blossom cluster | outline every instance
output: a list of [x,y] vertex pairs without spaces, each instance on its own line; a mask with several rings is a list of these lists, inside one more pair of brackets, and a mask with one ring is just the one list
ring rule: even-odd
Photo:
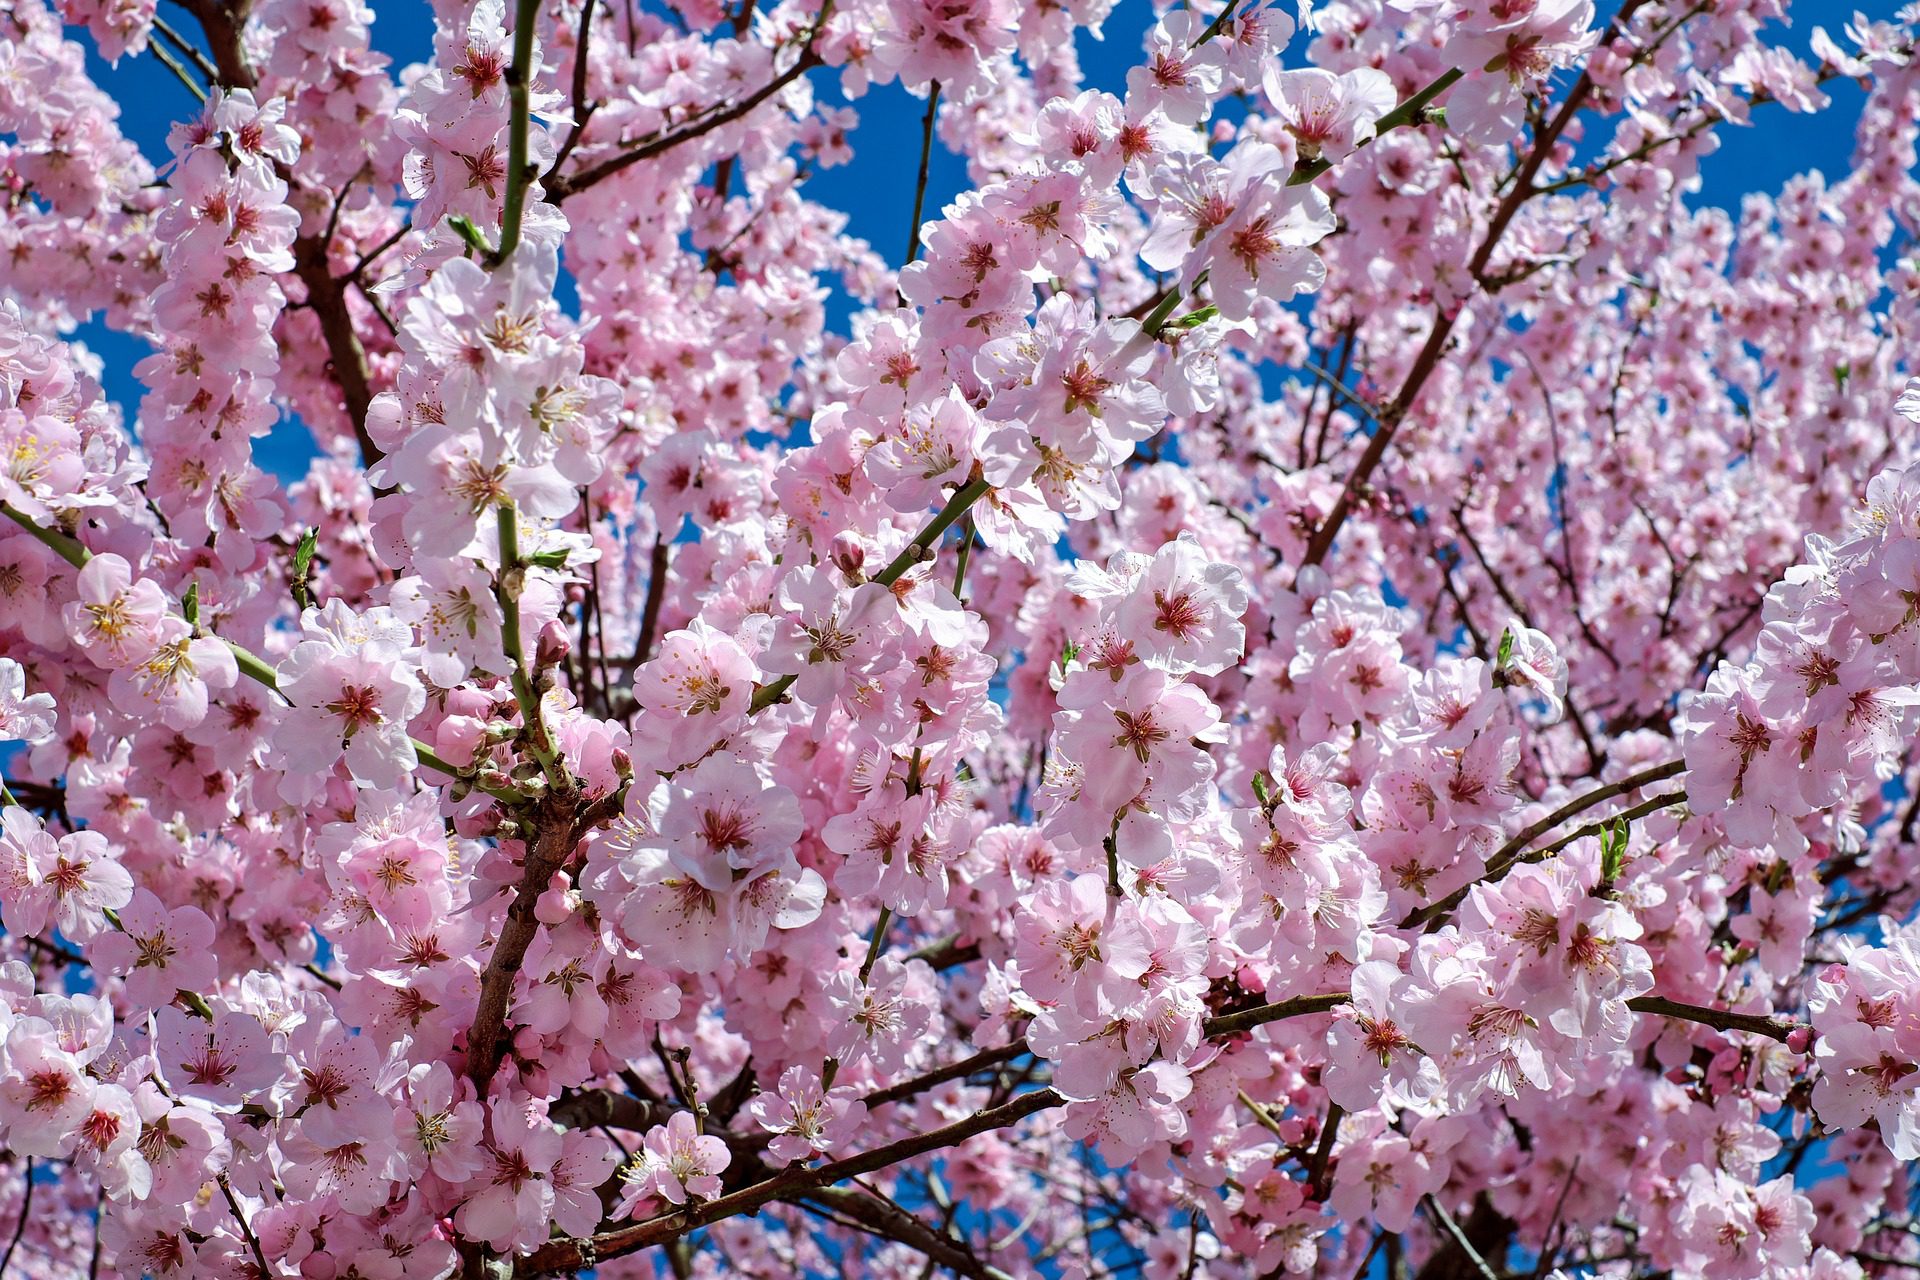
[[[1135,13],[1104,0],[436,1],[430,60],[394,68],[362,0],[16,0],[0,30],[0,1273],[69,1278],[808,1274],[1231,1277],[1533,1274],[1861,1280],[1920,1267],[1920,861],[1919,269],[1903,255],[1920,203],[1915,13],[1784,42],[1768,1],[1211,0]],[[1721,139],[1795,112],[1834,117],[1836,80],[1857,83],[1856,153],[1723,212],[1700,174]],[[846,165],[912,196],[904,256],[878,251],[813,179]],[[89,52],[172,75],[165,155],[91,77]],[[909,100],[924,114],[924,156],[867,141],[859,122]],[[116,404],[101,356],[134,341],[138,406]],[[1103,77],[1085,36],[1139,51]],[[964,160],[964,190],[930,177],[936,148]],[[310,436],[315,456],[279,475],[287,433]]]

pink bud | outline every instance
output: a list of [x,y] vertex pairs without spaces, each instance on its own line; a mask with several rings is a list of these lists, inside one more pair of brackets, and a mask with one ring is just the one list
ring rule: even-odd
[[448,714],[478,718],[483,720],[487,717],[491,703],[489,696],[484,692],[468,685],[444,692],[444,705]]
[[830,560],[850,580],[858,577],[864,564],[865,549],[858,539],[851,534],[843,532],[835,536],[830,549]]
[[536,648],[535,667],[542,668],[557,666],[570,655],[572,642],[566,627],[559,619],[552,619],[543,625],[539,634]]
[[1786,1040],[1787,1047],[1796,1054],[1805,1054],[1809,1052],[1815,1040],[1815,1034],[1811,1026],[1801,1025],[1795,1027],[1789,1034]]
[[468,715],[450,715],[444,719],[434,732],[434,748],[451,763],[460,766],[469,765],[474,759],[475,753],[485,737],[487,725],[483,720]]
[[568,883],[564,873],[557,873],[548,888],[542,892],[536,902],[534,914],[541,923],[552,926],[562,923],[573,913],[574,905],[567,891]]

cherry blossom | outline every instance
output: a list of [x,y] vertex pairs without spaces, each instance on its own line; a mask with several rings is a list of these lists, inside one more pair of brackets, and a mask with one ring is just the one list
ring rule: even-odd
[[[15,0],[0,21],[0,1273],[44,1276],[968,1275],[1233,1280],[1276,1275],[1874,1277],[1920,1266],[1909,1166],[1919,1160],[1920,378],[1915,376],[1916,18],[1657,0],[1216,0],[1136,10],[1099,0],[793,0],[767,5],[440,0],[409,15],[359,0]],[[1756,179],[1755,146],[1802,174]]]

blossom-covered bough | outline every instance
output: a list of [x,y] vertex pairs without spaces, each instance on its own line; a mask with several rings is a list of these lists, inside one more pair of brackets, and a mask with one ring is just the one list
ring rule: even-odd
[[[357,0],[16,0],[0,18],[0,737],[0,1276],[911,1276],[1858,1277],[1920,1270],[1920,889],[1920,459],[1905,360],[1917,340],[1914,16],[1853,20],[1796,55],[1771,1],[1342,0],[1301,13],[1253,0],[1134,10],[1100,0],[438,1],[432,65],[392,67]],[[1724,213],[1700,201],[1699,166],[1726,133],[1821,110],[1841,83],[1859,107],[1856,154]],[[808,184],[859,148],[855,99],[893,80],[925,102],[920,154],[861,159],[913,194],[901,257],[854,238]],[[83,46],[164,63],[181,81],[170,157],[142,157],[87,72]],[[136,413],[104,398],[86,322],[146,340]],[[1085,88],[1078,35],[1142,44],[1125,84]],[[312,433],[320,456],[284,485],[254,450],[284,420]],[[924,222],[936,145],[965,157],[971,186]]]

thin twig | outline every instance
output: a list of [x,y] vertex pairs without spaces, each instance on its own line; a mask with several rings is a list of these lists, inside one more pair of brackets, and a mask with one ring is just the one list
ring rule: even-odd
[[923,124],[922,148],[912,209],[909,244],[903,263],[910,265],[917,260],[921,247],[921,230],[924,202],[929,180],[931,158],[937,110],[941,93],[941,84],[937,80],[931,82]]
[[24,1158],[23,1173],[24,1182],[22,1203],[18,1222],[4,1254],[0,1254],[0,1280],[4,1278],[9,1264],[23,1237],[30,1215],[34,1192],[33,1171],[33,1160],[30,1156]]

